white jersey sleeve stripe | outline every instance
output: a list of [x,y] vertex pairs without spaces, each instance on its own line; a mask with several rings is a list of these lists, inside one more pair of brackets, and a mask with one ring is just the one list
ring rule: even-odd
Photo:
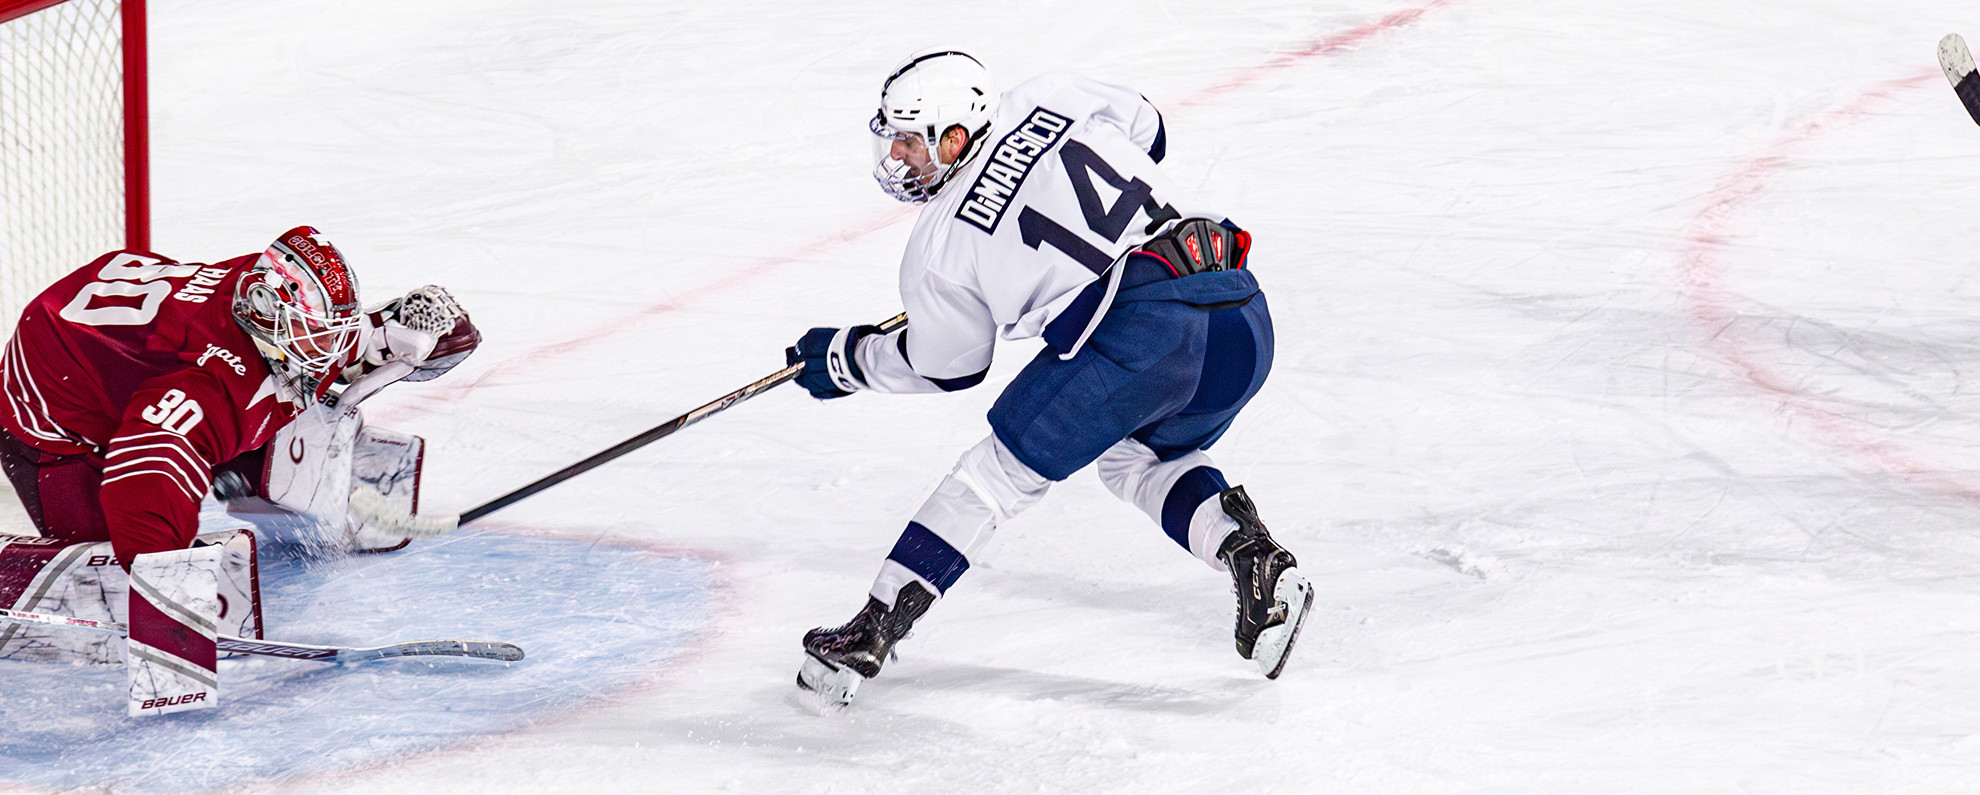
[[142,469],[105,479],[102,483],[104,485],[130,478],[146,475],[153,475],[165,477],[175,485],[193,501],[198,503],[204,496],[204,490],[195,491],[187,486],[184,481],[168,472],[156,469]]
[[139,440],[153,438],[162,438],[176,443],[188,450],[195,450],[190,441],[181,435],[165,431],[155,431],[119,437],[114,437],[109,444],[113,449],[112,453],[114,456],[114,449],[126,443]]
[[176,458],[190,470],[203,472],[211,466],[194,452],[177,446],[162,444],[153,444],[116,448],[105,458],[109,463],[106,470],[119,467],[141,460],[153,460],[156,456],[143,458],[130,458],[137,450],[159,450],[178,454]]
[[117,462],[105,467],[104,472],[108,474],[122,470],[137,468],[161,469],[159,466],[142,466],[147,462],[157,462],[164,465],[183,478],[190,485],[202,490],[208,476],[206,470],[199,466],[187,466],[184,460],[172,457],[146,456]]
[[[196,501],[204,494],[207,484],[204,477],[197,477],[187,472],[180,462],[168,458],[152,456],[122,462],[106,467],[104,473],[108,475],[119,470],[131,469],[115,478],[107,478],[102,482],[106,484],[114,480],[148,471],[174,476],[184,489],[193,494]],[[155,462],[164,466],[140,466],[148,462]],[[194,468],[193,472],[199,472],[199,468]]]
[[[111,475],[111,471],[133,467],[129,473],[121,473],[103,480],[104,486],[141,475],[163,475],[169,479],[196,502],[206,495],[206,486],[196,486],[197,481],[186,475],[175,462],[167,459],[138,459],[112,467],[105,467],[102,475]],[[165,467],[136,467],[146,461],[155,461]]]
[[[177,454],[190,469],[203,472],[209,469],[212,465],[187,438],[174,434],[165,432],[152,432],[116,438],[112,440],[106,460],[114,464],[124,463],[127,455],[140,450],[168,450]],[[148,442],[143,444],[131,444],[139,441]]]
[[5,391],[15,417],[30,434],[44,440],[77,444],[82,438],[57,424],[46,412],[45,403],[28,367],[17,337],[9,341],[4,360],[0,362],[0,380],[4,380]]

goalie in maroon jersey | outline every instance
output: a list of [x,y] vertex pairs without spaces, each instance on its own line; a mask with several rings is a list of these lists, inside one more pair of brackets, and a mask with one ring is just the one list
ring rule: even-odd
[[109,541],[125,566],[138,554],[185,549],[198,531],[200,502],[208,493],[261,504],[348,537],[357,548],[391,546],[362,536],[365,529],[346,510],[354,486],[390,491],[407,510],[416,507],[419,438],[364,428],[355,405],[388,382],[437,378],[477,347],[480,335],[459,305],[440,287],[422,287],[372,312],[360,309],[357,283],[343,256],[314,228],[303,226],[287,231],[264,251],[209,265],[181,263],[143,252],[108,253],[45,289],[24,309],[1,362],[0,463],[42,536],[80,541]]

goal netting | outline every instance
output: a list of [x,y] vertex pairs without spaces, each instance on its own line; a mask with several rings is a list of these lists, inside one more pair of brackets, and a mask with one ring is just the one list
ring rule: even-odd
[[122,247],[149,248],[145,201],[143,23],[142,0],[0,0],[0,331],[10,332],[23,304],[57,278],[105,252]]

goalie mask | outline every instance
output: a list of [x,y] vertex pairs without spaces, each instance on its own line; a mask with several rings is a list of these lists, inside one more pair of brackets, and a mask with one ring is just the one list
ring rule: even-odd
[[[874,177],[886,193],[903,202],[922,203],[932,199],[947,181],[983,149],[999,99],[988,70],[974,57],[958,51],[937,49],[914,54],[896,68],[883,84],[880,107],[868,125],[874,136]],[[957,126],[969,134],[969,141],[952,162],[941,163],[939,144],[946,131]]]
[[356,280],[342,255],[314,228],[302,225],[283,234],[238,279],[233,306],[234,315],[270,366],[302,404],[323,400],[342,369],[355,358],[364,324],[358,301]]

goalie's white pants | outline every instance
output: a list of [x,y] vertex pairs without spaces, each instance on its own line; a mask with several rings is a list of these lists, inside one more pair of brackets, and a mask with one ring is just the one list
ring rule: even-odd
[[[884,562],[869,594],[891,608],[901,587],[915,581],[939,598],[981,553],[1000,524],[1037,502],[1053,483],[1018,460],[993,434],[962,455],[954,469],[924,502]],[[1172,461],[1162,463],[1148,447],[1130,439],[1115,444],[1095,463],[1100,477],[1115,495],[1139,507],[1159,525],[1164,524],[1164,511],[1179,481],[1192,470],[1211,467],[1209,456],[1198,450]],[[1224,513],[1214,493],[1187,509],[1187,546],[1191,553],[1218,571],[1226,570],[1216,556],[1217,547],[1238,525]],[[1172,536],[1182,533],[1179,527],[1170,531]]]

